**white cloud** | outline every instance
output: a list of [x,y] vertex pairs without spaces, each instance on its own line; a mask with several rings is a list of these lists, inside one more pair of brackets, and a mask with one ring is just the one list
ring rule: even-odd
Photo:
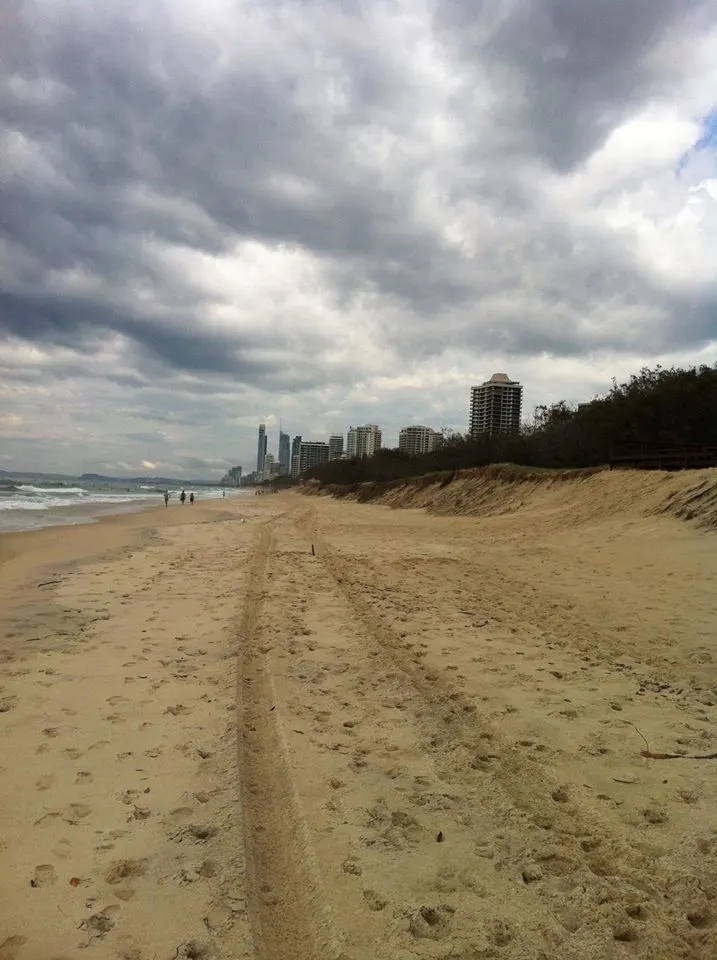
[[717,88],[715,5],[699,0],[661,0],[648,8],[634,0],[606,7],[586,0],[480,4],[459,0],[369,2],[350,10],[324,0],[184,3],[178,0],[48,4],[26,0],[5,36],[5,85],[0,104],[0,149],[7,158],[0,198],[8,230],[0,242],[0,322],[6,331],[0,354],[0,395],[13,464],[68,470],[198,470],[217,477],[229,462],[253,466],[257,422],[308,436],[316,437],[363,420],[379,421],[390,439],[405,421],[465,427],[469,385],[500,369],[524,381],[527,408],[542,401],[583,399],[644,364],[717,360],[716,171],[714,151],[695,149]]

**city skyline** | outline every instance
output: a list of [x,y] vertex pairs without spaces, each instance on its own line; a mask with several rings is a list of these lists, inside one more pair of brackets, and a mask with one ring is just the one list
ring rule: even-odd
[[[302,435],[295,435],[290,445],[289,435],[284,433],[280,424],[278,430],[278,458],[266,453],[267,447],[266,423],[261,422],[258,428],[258,446],[271,461],[270,469],[260,468],[258,456],[256,475],[268,480],[277,475],[299,476],[312,467],[339,458],[369,457],[383,448],[397,449],[411,456],[425,454],[437,448],[443,441],[443,431],[423,424],[407,424],[400,428],[395,446],[384,442],[381,426],[377,424],[350,425],[345,434],[334,431],[327,438],[306,440]],[[521,428],[523,384],[511,379],[504,373],[494,373],[488,380],[471,386],[468,413],[468,429],[460,432],[471,437],[501,433],[514,433]]]

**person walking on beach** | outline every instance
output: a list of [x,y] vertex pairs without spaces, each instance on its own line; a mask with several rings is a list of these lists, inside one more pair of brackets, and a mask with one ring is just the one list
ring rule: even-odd
[[164,496],[165,507],[168,507],[169,495],[169,491],[165,491]]
[[194,494],[192,491],[190,494],[190,505],[193,505],[195,498]]
[[180,497],[181,504],[184,505],[186,498],[186,494],[184,488],[181,492]]

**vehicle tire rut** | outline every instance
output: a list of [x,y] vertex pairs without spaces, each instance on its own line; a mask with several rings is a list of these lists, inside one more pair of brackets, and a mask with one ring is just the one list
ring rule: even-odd
[[294,783],[278,706],[265,652],[262,648],[261,621],[262,603],[273,546],[273,536],[270,526],[263,525],[251,561],[251,573],[240,619],[237,676],[238,765],[242,808],[249,907],[257,960],[340,960],[342,953],[323,894]]

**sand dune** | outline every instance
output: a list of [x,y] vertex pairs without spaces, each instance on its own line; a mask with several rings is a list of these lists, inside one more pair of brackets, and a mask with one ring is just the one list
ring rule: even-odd
[[[498,515],[520,510],[530,510],[532,523],[536,510],[545,515],[554,514],[557,522],[570,526],[583,521],[609,519],[622,512],[646,516],[664,513],[708,527],[717,527],[717,469],[690,471],[680,473],[590,470],[532,472],[527,469],[506,465],[471,470],[455,471],[384,483],[367,483],[349,487],[328,487],[321,491],[342,498],[406,508],[425,508],[431,512],[447,515]],[[319,492],[310,483],[303,492]]]
[[104,529],[62,531],[63,543],[33,534],[0,543],[2,612],[0,704],[0,960],[246,958],[265,960],[409,960],[420,957],[592,960],[615,958],[712,960],[717,953],[716,545],[707,525],[717,478],[714,471],[698,475],[599,474],[576,480],[459,476],[446,485],[412,484],[381,492],[381,506],[291,494],[124,519]]

